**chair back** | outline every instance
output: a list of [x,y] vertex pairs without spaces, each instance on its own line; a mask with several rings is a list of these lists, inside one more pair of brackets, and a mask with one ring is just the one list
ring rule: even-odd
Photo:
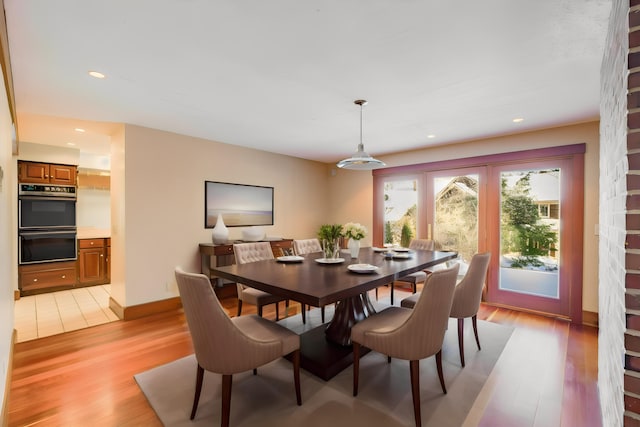
[[273,251],[269,242],[256,242],[252,243],[248,243],[234,244],[233,247],[236,263],[241,264],[263,260],[274,259]]
[[435,245],[433,240],[427,239],[414,239],[410,241],[409,249],[418,250],[427,250],[432,251],[435,249]]
[[419,360],[437,353],[442,347],[445,332],[447,328],[456,282],[459,265],[450,268],[437,271],[429,275],[411,315],[404,324],[395,331],[396,337],[392,352],[388,353],[392,357],[408,360]]
[[310,238],[312,239],[307,239],[293,240],[293,245],[296,255],[304,255],[310,253],[318,252],[322,252],[322,247],[320,243],[318,238]]
[[268,342],[264,341],[257,342],[244,334],[231,320],[220,303],[207,277],[202,274],[187,273],[179,267],[175,269],[175,274],[180,296],[192,339],[196,357],[199,365],[206,370],[222,374],[230,374],[251,369],[265,357],[265,352],[274,359],[280,354],[281,345],[279,341]]
[[[256,242],[254,243],[247,243],[233,244],[233,247],[236,264],[244,264],[261,260],[274,259],[273,251],[269,242]],[[237,290],[238,298],[242,299],[242,291],[247,287],[241,283],[237,283]]]
[[490,251],[485,253],[475,254],[472,258],[467,271],[464,277],[456,287],[450,317],[455,318],[461,318],[470,317],[477,314],[481,302],[482,292],[485,282],[491,255]]

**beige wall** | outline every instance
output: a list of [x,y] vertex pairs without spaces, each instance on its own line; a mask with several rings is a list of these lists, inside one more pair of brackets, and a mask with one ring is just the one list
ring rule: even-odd
[[[3,78],[0,78],[0,237],[0,290],[0,388],[4,391],[6,380],[11,377],[8,370],[12,337],[14,325],[14,288],[17,281],[17,171],[15,158],[12,154],[12,122],[9,110]],[[0,411],[4,406],[7,396],[3,393],[0,403]]]
[[[582,124],[467,142],[458,144],[376,157],[384,161],[389,167],[516,151],[582,143],[586,143],[585,166],[585,192],[584,227],[583,310],[594,312],[598,312],[598,275],[597,258],[598,238],[595,231],[598,223],[599,181],[599,122],[591,122]],[[332,220],[339,222],[353,220],[361,222],[371,229],[372,225],[372,180],[370,172],[362,172],[338,170],[335,176],[329,180],[331,215]]]
[[[293,238],[314,237],[319,226],[327,219],[329,214],[327,181],[329,172],[326,164],[204,140],[126,124],[123,133],[114,136],[112,152],[112,296],[121,306],[132,306],[178,295],[174,277],[174,269],[177,264],[190,271],[200,271],[198,243],[211,241],[211,229],[204,229],[204,181],[208,180],[269,186],[274,186],[275,216],[274,226],[265,227],[266,235]],[[230,239],[241,238],[242,228],[230,228]]]

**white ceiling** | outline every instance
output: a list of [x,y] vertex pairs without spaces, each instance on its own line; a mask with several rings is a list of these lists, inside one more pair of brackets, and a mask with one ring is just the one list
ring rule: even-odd
[[[364,108],[364,143],[366,151],[374,155],[599,119],[599,76],[611,0],[178,0],[4,0],[18,116],[18,133],[21,141],[61,145],[73,142],[83,151],[100,153],[108,149],[110,122],[133,124],[330,163],[353,154],[359,141],[360,111],[353,101],[361,98],[370,101]],[[107,75],[102,81],[89,76],[88,70],[97,70]],[[88,130],[83,134],[73,131],[77,126]],[[517,116],[525,119],[519,124],[511,122]]]

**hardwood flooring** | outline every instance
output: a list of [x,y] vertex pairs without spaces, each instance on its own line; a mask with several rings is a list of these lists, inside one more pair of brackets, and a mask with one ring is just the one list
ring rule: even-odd
[[[9,402],[9,426],[157,426],[161,424],[134,380],[133,375],[192,353],[192,346],[185,319],[181,309],[126,322],[120,321],[16,344]],[[515,331],[476,406],[477,416],[471,424],[485,427],[516,426],[560,426],[601,427],[600,407],[597,391],[597,328],[572,325],[564,321],[510,310],[482,305],[478,318],[515,327]],[[230,315],[236,315],[236,298],[230,297],[221,300]],[[275,318],[274,308],[265,306],[264,317]],[[291,303],[289,314],[299,313],[299,304]],[[255,306],[243,307],[243,314],[255,312]],[[405,292],[396,292],[399,301]],[[381,287],[381,295],[389,291]]]

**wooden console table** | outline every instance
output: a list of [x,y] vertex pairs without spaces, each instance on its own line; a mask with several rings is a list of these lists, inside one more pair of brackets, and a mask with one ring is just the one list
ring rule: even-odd
[[[250,243],[240,240],[232,241],[225,244],[199,243],[199,251],[201,258],[201,272],[207,276],[216,287],[222,287],[226,284],[235,283],[215,276],[211,271],[212,268],[230,265],[235,263],[233,248],[233,243]],[[269,240],[275,257],[285,255],[284,250],[291,250],[293,243],[293,239],[282,239],[278,240]]]

